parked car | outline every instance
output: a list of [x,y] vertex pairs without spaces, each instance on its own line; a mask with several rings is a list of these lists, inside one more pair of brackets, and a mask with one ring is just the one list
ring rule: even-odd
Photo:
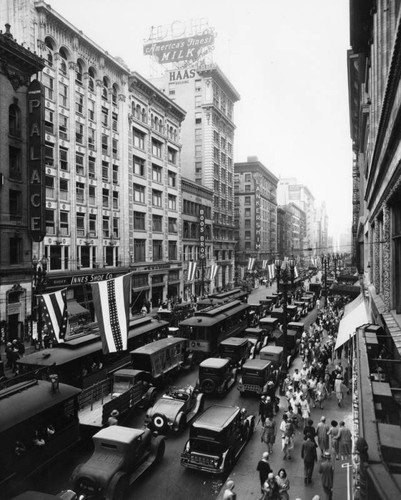
[[93,436],[94,451],[91,457],[84,463],[78,466],[73,472],[71,479],[74,491],[79,495],[84,495],[84,498],[91,499],[124,500],[129,487],[145,470],[162,459],[165,449],[165,436],[154,437],[149,429],[136,429],[114,425],[103,429]]
[[204,402],[204,395],[195,390],[193,386],[188,386],[184,388],[172,388],[157,401],[154,406],[148,409],[146,416],[145,423],[150,429],[163,434],[171,430],[177,432],[183,429],[187,423],[191,421],[195,416],[203,410]]
[[236,461],[250,439],[254,431],[255,421],[255,415],[247,415],[246,410],[235,406],[227,406],[213,405],[205,410],[191,425],[189,438],[181,455],[181,466],[201,470],[215,474],[221,474],[231,470]]
[[239,380],[237,387],[241,395],[252,393],[259,395],[266,394],[268,390],[269,382],[273,382],[275,386],[277,382],[277,370],[275,370],[271,361],[260,359],[253,359],[246,362],[241,369]]
[[221,358],[226,358],[230,360],[233,366],[240,367],[248,358],[250,354],[251,349],[251,345],[247,338],[237,337],[230,337],[220,342],[219,348],[219,353]]
[[231,387],[235,384],[237,376],[237,369],[233,367],[229,359],[215,358],[208,358],[199,364],[199,379],[197,385],[201,392],[207,395],[215,394],[222,395],[226,394]]

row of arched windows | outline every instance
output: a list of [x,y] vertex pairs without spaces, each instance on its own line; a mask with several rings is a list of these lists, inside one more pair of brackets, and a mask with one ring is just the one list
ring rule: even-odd
[[[173,141],[177,142],[178,137],[178,133],[176,128],[170,125],[164,126],[163,119],[151,114],[151,127],[160,133],[164,133],[166,129],[168,138]],[[138,103],[132,102],[131,108],[132,114],[136,119],[144,123],[148,123],[148,117],[147,113],[146,108]]]
[[[97,76],[97,70],[93,67],[86,68],[84,61],[80,60],[75,62],[75,81],[77,85],[84,86],[84,73],[87,68],[88,76],[88,89],[93,92],[95,92],[95,83]],[[109,100],[109,95],[111,95],[111,100],[113,104],[117,105],[117,102],[119,87],[116,83],[112,84],[110,80],[106,75],[102,79],[102,98],[107,101]],[[57,53],[60,55],[58,67],[60,74],[65,77],[68,77],[67,64],[70,59],[70,54],[67,48],[61,46]],[[45,40],[45,52],[44,57],[46,62],[49,67],[54,67],[54,56],[56,49],[56,44],[51,38],[47,37]]]

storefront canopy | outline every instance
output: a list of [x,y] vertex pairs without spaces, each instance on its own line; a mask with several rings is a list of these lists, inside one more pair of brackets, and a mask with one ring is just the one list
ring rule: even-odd
[[78,301],[72,300],[68,300],[67,303],[67,307],[69,318],[83,315],[88,315],[91,313],[77,302]]
[[361,294],[350,303],[345,306],[344,315],[340,322],[335,348],[335,350],[339,348],[355,334],[357,328],[369,322],[367,310],[365,303],[364,296]]

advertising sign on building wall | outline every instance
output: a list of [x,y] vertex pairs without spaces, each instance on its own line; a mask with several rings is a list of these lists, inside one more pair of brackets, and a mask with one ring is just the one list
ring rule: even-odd
[[255,250],[260,252],[261,244],[261,203],[260,182],[260,178],[255,178]]
[[202,207],[200,210],[200,228],[199,232],[200,236],[199,251],[199,260],[204,261],[206,257],[205,252],[205,211]]
[[44,92],[42,84],[37,80],[33,80],[28,87],[28,177],[29,200],[28,202],[29,218],[29,230],[33,241],[38,242],[42,241],[46,233],[45,219],[46,199],[45,187],[44,142]]

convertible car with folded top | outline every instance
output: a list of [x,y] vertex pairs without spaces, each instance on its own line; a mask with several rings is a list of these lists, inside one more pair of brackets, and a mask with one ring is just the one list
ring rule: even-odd
[[179,432],[184,428],[186,424],[192,420],[199,412],[203,411],[204,402],[203,399],[203,394],[190,385],[184,388],[172,388],[157,401],[154,406],[148,409],[145,421],[148,428],[159,433],[163,434],[169,431]]

